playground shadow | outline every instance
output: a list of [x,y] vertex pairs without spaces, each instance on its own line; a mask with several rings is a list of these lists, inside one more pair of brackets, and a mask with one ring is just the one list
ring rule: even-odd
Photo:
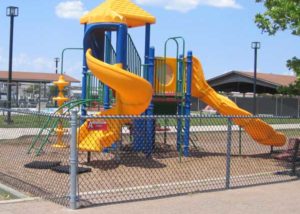
[[85,165],[102,170],[106,171],[107,170],[112,170],[117,168],[121,166],[129,167],[142,168],[150,169],[165,168],[166,166],[165,164],[158,162],[160,161],[155,160],[151,157],[147,157],[138,153],[129,153],[131,154],[125,153],[121,153],[113,159],[105,160],[95,160],[88,162],[82,163]]
[[[177,158],[184,155],[182,149],[177,150],[176,146],[168,144],[156,144],[154,148],[154,150],[152,156],[157,159]],[[202,158],[204,154],[204,151],[200,149],[196,148],[190,148],[189,151],[189,157],[198,158]]]

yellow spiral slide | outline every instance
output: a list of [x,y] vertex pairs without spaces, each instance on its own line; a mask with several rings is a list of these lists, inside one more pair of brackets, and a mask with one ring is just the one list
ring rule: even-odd
[[[200,61],[194,57],[193,60],[192,85],[192,96],[196,97],[212,107],[220,113],[220,114],[225,115],[248,116],[252,114],[240,108],[232,101],[226,97],[219,94],[211,88],[205,79]],[[269,125],[263,121],[259,119],[255,118],[237,118],[232,120],[234,123],[243,127],[248,134],[256,141],[261,144],[266,145],[279,146],[283,146],[286,142],[286,138],[284,134],[276,131]]]
[[[143,113],[149,105],[152,98],[152,87],[150,83],[144,79],[121,68],[121,64],[112,65],[108,64],[93,57],[91,49],[89,49],[86,54],[87,64],[92,73],[103,83],[107,85],[116,92],[116,102],[113,108],[98,113],[97,115],[139,115]],[[78,148],[82,151],[101,151],[105,148],[111,146],[116,141],[120,139],[121,128],[124,123],[128,122],[128,120],[114,119],[106,119],[100,123],[105,123],[106,127],[105,130],[91,130],[88,124],[97,120],[88,120],[78,129]]]

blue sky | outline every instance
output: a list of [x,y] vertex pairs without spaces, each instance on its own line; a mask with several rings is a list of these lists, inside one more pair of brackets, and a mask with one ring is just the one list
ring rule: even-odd
[[[183,36],[186,41],[187,50],[191,50],[202,62],[206,78],[208,79],[232,70],[253,71],[253,51],[251,47],[251,41],[260,41],[262,46],[258,54],[258,71],[268,73],[291,74],[286,67],[286,60],[298,54],[299,46],[299,38],[291,35],[287,32],[279,33],[275,36],[271,37],[266,34],[262,34],[253,22],[255,14],[264,10],[261,4],[257,4],[254,0],[247,1],[237,0],[135,0],[138,4],[157,18],[157,22],[152,28],[151,44],[155,47],[157,55],[162,55],[164,42],[169,36]],[[97,0],[53,0],[49,1],[41,0],[0,0],[0,27],[1,31],[0,44],[0,70],[7,70],[8,64],[9,18],[4,14],[8,5],[19,6],[19,16],[15,20],[14,55],[14,61],[13,70],[43,72],[54,72],[54,57],[60,57],[63,48],[70,47],[82,47],[83,26],[79,24],[79,17],[85,12],[93,8],[103,1]],[[64,71],[71,76],[81,79],[82,52],[78,51],[66,53]],[[138,28],[129,30],[142,56],[144,52],[144,28]]]

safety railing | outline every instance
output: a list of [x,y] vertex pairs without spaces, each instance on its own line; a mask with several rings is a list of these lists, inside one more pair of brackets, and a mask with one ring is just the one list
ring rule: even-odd
[[130,35],[128,33],[127,40],[127,68],[130,72],[135,74],[139,76],[142,76],[141,72],[142,67],[142,63],[141,58],[133,41]]

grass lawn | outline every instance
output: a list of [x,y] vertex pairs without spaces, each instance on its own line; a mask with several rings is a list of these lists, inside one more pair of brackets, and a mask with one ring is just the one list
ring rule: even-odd
[[[5,118],[2,114],[0,117],[0,128],[42,128],[47,122],[47,126],[45,127],[50,128],[54,124],[57,119],[58,118],[51,118],[49,122],[48,120],[49,118],[48,116],[36,115],[31,115],[27,114],[29,115],[12,115],[11,117],[13,121],[13,123],[12,124],[8,124],[5,122]],[[62,119],[64,127],[69,127],[69,121],[66,119]]]
[[[48,120],[48,116],[36,115],[30,115],[28,114],[26,115],[17,114],[12,116],[13,123],[9,125],[5,122],[5,117],[2,115],[0,115],[0,128],[39,128],[43,127]],[[191,119],[191,126],[199,126],[204,125],[202,126],[223,125],[227,125],[229,119],[220,117],[196,117]],[[262,120],[269,124],[300,124],[300,118],[262,118]],[[162,118],[158,118],[157,123],[163,126],[165,125],[165,121],[169,126],[173,126],[177,125],[177,118],[168,118],[166,119]],[[53,118],[48,122],[47,127],[50,128],[54,124],[57,119]],[[63,127],[70,127],[69,122],[67,119],[63,119]]]
[[[190,122],[191,126],[199,126],[203,125],[204,126],[223,125],[227,125],[228,123],[228,119],[226,118],[221,118],[223,117],[218,118],[212,117],[202,118],[198,117],[200,118],[192,118]],[[300,124],[300,119],[296,118],[264,118],[260,119],[262,120],[269,124]],[[167,119],[167,124],[170,125],[176,125],[177,123],[177,119],[172,119]],[[156,120],[159,124],[164,126],[166,120],[161,118],[160,118]]]
[[1,189],[0,190],[0,201],[5,200],[16,199],[19,198],[14,195]]

